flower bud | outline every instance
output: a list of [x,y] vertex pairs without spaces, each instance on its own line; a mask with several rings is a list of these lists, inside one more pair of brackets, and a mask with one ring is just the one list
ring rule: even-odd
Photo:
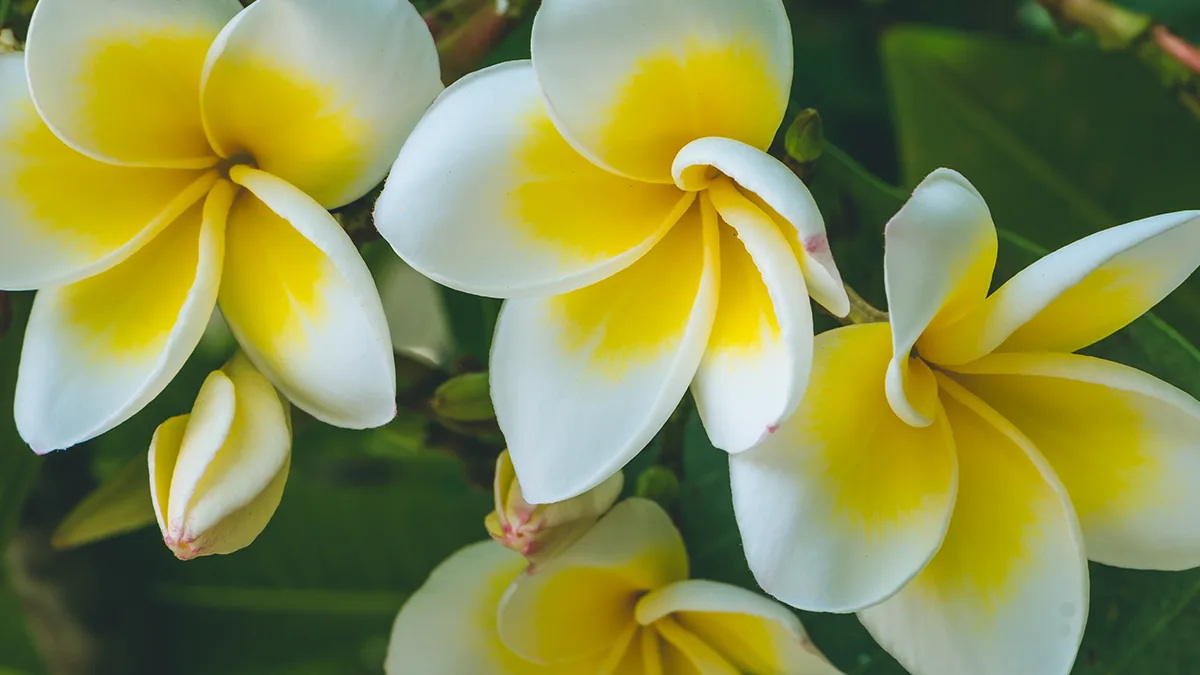
[[496,419],[490,396],[488,373],[468,373],[453,377],[437,388],[431,402],[433,410],[439,417],[456,422],[479,422]]
[[522,554],[532,563],[543,562],[581,537],[616,501],[623,487],[623,474],[619,472],[588,492],[563,502],[533,506],[525,501],[509,454],[506,449],[497,460],[495,484],[496,510],[487,516],[485,523],[491,537],[506,547]]
[[150,488],[156,516],[166,544],[182,561],[209,554],[227,554],[248,546],[265,527],[280,502],[290,464],[291,435],[289,406],[240,351],[221,369],[210,374],[202,386],[190,414],[171,418],[158,427],[153,437],[149,453]]
[[802,164],[807,164],[816,160],[822,155],[824,148],[823,124],[819,114],[815,109],[807,108],[797,114],[785,135],[785,148],[788,155],[794,160]]

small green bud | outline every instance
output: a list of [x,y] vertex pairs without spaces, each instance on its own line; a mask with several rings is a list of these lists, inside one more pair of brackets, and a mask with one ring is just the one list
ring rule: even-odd
[[480,422],[493,420],[495,416],[490,397],[488,373],[468,373],[451,378],[436,389],[431,402],[433,410],[439,417],[456,422]]
[[824,142],[823,125],[820,115],[815,109],[808,108],[797,114],[785,135],[785,146],[787,154],[798,163],[807,164],[815,161],[822,155]]
[[679,498],[680,486],[677,476],[670,470],[660,466],[654,466],[645,470],[638,476],[636,486],[636,495],[656,502],[665,509],[671,508]]

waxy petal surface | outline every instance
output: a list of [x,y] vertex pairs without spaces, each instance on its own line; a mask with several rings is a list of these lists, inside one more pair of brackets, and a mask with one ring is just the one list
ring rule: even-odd
[[111,163],[141,166],[198,168],[210,166],[218,160],[204,135],[200,112],[200,79],[209,46],[229,20],[242,10],[238,0],[47,0],[37,4],[28,32],[26,57],[32,95],[44,120],[65,143],[90,157]]
[[247,189],[238,198],[229,217],[228,247],[219,300],[224,317],[250,359],[293,403],[324,422],[348,428],[367,428],[382,425],[395,416],[395,369],[390,337],[381,302],[369,272],[350,239],[332,216],[311,198],[275,176],[247,167],[234,167],[230,178]]
[[571,291],[604,279],[633,263],[663,237],[695,199],[673,186],[644,184],[603,171],[575,152],[559,134],[545,111],[531,65],[526,61],[502,64],[470,75],[448,88],[417,127],[398,157],[375,209],[376,226],[400,256],[414,268],[444,285],[474,294],[497,297],[543,296]]
[[959,492],[952,521],[940,550],[925,569],[892,599],[859,613],[862,621],[877,641],[911,672],[927,675],[1067,675],[1074,663],[1088,612],[1088,574],[1081,533],[1068,496],[1036,449],[1013,426],[964,389],[939,375],[945,414],[952,426],[959,457]]
[[974,187],[958,173],[947,169],[937,169],[918,185],[910,199],[887,225],[885,232],[885,280],[893,338],[893,360],[887,372],[887,398],[898,416],[913,425],[928,425],[934,413],[929,397],[923,397],[913,390],[922,386],[909,381],[910,354],[926,331],[959,319],[983,301],[988,291],[996,260],[997,236],[987,205]]
[[534,68],[556,125],[574,147],[598,163],[626,176],[653,182],[670,182],[673,157],[690,141],[711,136],[730,138],[766,150],[782,121],[792,77],[792,43],[790,26],[781,0],[692,0],[684,4],[673,0],[553,0],[543,3],[535,19],[532,41]]
[[0,54],[0,153],[5,159],[0,165],[0,289],[21,290],[75,282],[118,264],[204,196],[217,179],[217,174],[196,170],[172,170],[117,167],[93,160],[62,143],[42,120],[29,96],[22,53]]
[[688,580],[675,583],[645,596],[638,602],[637,617],[640,624],[649,625],[666,616],[718,654],[739,673],[769,673],[783,675],[835,675],[839,672],[823,658],[812,645],[799,621],[791,610],[758,594],[735,586],[702,580]]
[[890,410],[882,385],[890,354],[890,336],[886,324],[868,324],[838,329],[817,335],[812,375],[807,395],[796,413],[758,447],[731,457],[730,466],[734,508],[749,565],[760,585],[770,594],[791,605],[813,611],[852,611],[878,602],[898,591],[923,568],[941,543],[955,499],[956,475],[954,447],[946,421],[939,417],[930,427],[918,428],[907,425]]
[[605,656],[635,622],[634,604],[639,596],[687,577],[688,565],[682,539],[666,513],[656,503],[637,498],[620,502],[585,535],[562,554],[518,577],[503,599],[499,613],[499,631],[505,646],[527,659],[542,663],[566,662]]
[[685,146],[674,159],[672,173],[677,185],[683,189],[693,191],[707,188],[716,176],[713,169],[732,179],[749,199],[773,220],[800,262],[809,296],[837,316],[845,316],[849,310],[849,299],[830,250],[823,218],[809,190],[793,171],[773,157],[759,149],[733,139],[710,137],[694,141]]
[[408,0],[356,0],[348,3],[323,0],[261,0],[249,6],[219,35],[208,55],[202,82],[204,126],[215,149],[225,157],[250,154],[260,169],[288,181],[327,208],[335,208],[359,198],[383,179],[410,131],[442,88],[436,49],[426,23]]
[[221,275],[226,218],[233,195],[233,185],[221,181],[203,203],[197,203],[131,257],[107,271],[71,285],[44,289],[36,296],[25,337],[16,390],[15,416],[21,436],[39,453],[66,448],[99,435],[131,417],[165,388],[198,344],[214,308]]
[[770,217],[745,197],[727,177],[713,182],[701,199],[710,200],[720,215],[720,288],[716,316],[706,351],[692,386],[699,415],[714,446],[730,452],[741,452],[751,448],[776,429],[798,406],[807,384],[812,358],[813,327],[811,309],[800,267],[783,236]]
[[992,352],[1037,351],[1072,352],[1103,339],[1145,313],[1188,278],[1200,263],[1200,211],[1186,211],[1156,216],[1114,227],[1086,237],[1040,259],[1012,278],[963,320],[923,337],[919,348],[930,360],[949,365],[966,363]]
[[497,416],[527,500],[534,504],[562,501],[596,486],[626,464],[652,439],[683,397],[703,356],[716,311],[718,287],[716,213],[697,205],[658,244],[635,264],[606,280],[568,294],[546,298],[509,300],[501,312],[492,349],[491,389]]
[[1137,369],[1087,356],[1046,353],[994,354],[962,367],[953,377],[1018,427],[1045,456],[1070,495],[1084,533],[1089,559],[1124,568],[1183,570],[1200,565],[1200,459],[1200,403],[1182,391]]

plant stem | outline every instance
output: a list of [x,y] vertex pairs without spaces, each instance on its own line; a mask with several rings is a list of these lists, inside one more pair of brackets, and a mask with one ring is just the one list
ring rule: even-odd
[[886,322],[890,319],[887,312],[877,309],[860,296],[850,285],[844,285],[850,301],[850,311],[848,315],[840,320],[846,325]]
[[1153,72],[1164,86],[1175,92],[1183,105],[1196,117],[1200,119],[1200,49],[1176,35],[1166,26],[1149,15],[1126,10],[1105,0],[1040,0],[1041,4],[1064,23],[1085,28],[1097,36],[1102,47],[1107,50],[1127,53],[1140,61]]
[[683,457],[687,424],[690,418],[694,406],[694,402],[690,395],[685,395],[660,432],[660,443],[658,459],[658,465],[669,470],[678,477],[682,478],[684,470]]

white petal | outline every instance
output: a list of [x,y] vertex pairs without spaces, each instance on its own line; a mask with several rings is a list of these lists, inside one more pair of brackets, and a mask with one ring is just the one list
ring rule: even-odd
[[766,150],[782,121],[792,78],[792,44],[790,26],[781,0],[693,0],[683,3],[672,0],[552,0],[543,4],[535,19],[532,41],[533,63],[553,118],[565,137],[584,154],[622,174],[647,181],[671,182],[671,165],[676,154],[692,140],[712,136],[731,138]]
[[707,348],[692,388],[699,413],[713,445],[730,452],[740,452],[751,448],[776,429],[798,406],[807,384],[812,357],[812,314],[801,269],[783,237],[770,218],[750,201],[726,178],[717,179],[700,199],[711,199],[723,222],[720,228],[720,289],[717,312]]
[[1144,569],[1182,570],[1200,566],[1200,460],[1200,404],[1189,395],[1137,369],[1078,354],[995,354],[956,369],[955,378],[1016,425],[1039,449],[1068,490],[1084,531],[1088,558],[1110,565]]
[[531,65],[525,61],[502,64],[462,78],[442,95],[413,133],[396,161],[375,210],[376,225],[398,254],[414,268],[443,284],[469,293],[498,297],[542,296],[570,291],[601,280],[630,265],[665,235],[695,199],[672,186],[643,184],[603,171],[575,152],[560,135],[545,112]]
[[635,621],[634,604],[641,595],[686,578],[688,569],[683,540],[666,513],[655,502],[634,498],[619,503],[577,542],[561,554],[519,576],[504,597],[499,612],[499,631],[504,644],[522,657],[542,663],[568,662],[603,657]]
[[218,179],[215,172],[117,167],[95,161],[64,145],[42,121],[28,94],[23,53],[0,54],[0,145],[5,155],[0,167],[0,289],[21,290],[70,283],[104,270],[123,260],[199,200]]
[[994,269],[997,247],[997,236],[987,205],[972,185],[962,175],[947,169],[939,169],[928,176],[915,190],[912,197],[888,224],[885,231],[885,279],[893,337],[893,361],[887,373],[888,400],[898,416],[914,426],[930,424],[932,412],[927,405],[910,399],[908,376],[909,354],[927,329],[950,323],[960,318],[984,300]]
[[58,137],[75,149],[98,160],[127,165],[194,168],[214,165],[217,159],[205,137],[201,123],[199,92],[201,74],[208,48],[223,26],[242,9],[237,0],[45,0],[36,4],[25,48],[32,95],[42,116]]
[[737,587],[704,580],[689,580],[675,583],[645,596],[637,603],[637,617],[640,624],[649,625],[668,616],[682,628],[716,651],[726,661],[734,665],[743,673],[770,673],[782,675],[835,675],[839,672],[824,659],[812,644],[795,614],[785,607],[760,595]]
[[1045,257],[1013,277],[962,321],[926,336],[920,343],[921,352],[934,361],[951,365],[969,362],[993,351],[1046,351],[1071,352],[1103,339],[1149,310],[1190,276],[1200,262],[1200,211],[1186,211],[1152,217],[1105,230],[1073,243]]
[[250,192],[239,195],[229,219],[228,250],[220,294],[221,311],[250,359],[292,402],[324,422],[348,428],[378,427],[395,416],[395,367],[387,323],[373,279],[351,240],[329,213],[304,193],[271,174],[245,167],[235,167],[230,177]]
[[491,360],[492,400],[527,500],[534,504],[562,501],[593,488],[625,465],[652,439],[680,401],[695,374],[711,331],[717,300],[717,226],[711,208],[704,218],[696,206],[659,244],[629,268],[597,284],[558,297],[508,300],[499,317]]
[[694,141],[683,148],[674,160],[672,172],[678,186],[686,190],[700,190],[706,188],[713,178],[710,167],[733,179],[752,201],[771,217],[781,230],[800,263],[810,296],[837,316],[845,316],[849,310],[849,300],[830,250],[823,218],[810,192],[796,174],[775,158],[756,148],[732,139],[710,137]]
[[945,408],[959,451],[960,473],[959,494],[951,524],[940,550],[926,568],[894,598],[860,613],[860,618],[877,641],[911,672],[926,675],[1068,675],[1074,662],[1088,613],[1088,572],[1078,523],[1066,493],[1036,449],[1009,423],[950,379],[939,375]]
[[442,88],[436,49],[426,23],[408,0],[356,0],[348,3],[325,0],[261,0],[249,6],[217,37],[207,58],[202,86],[204,126],[215,148],[225,157],[246,153],[252,155],[258,168],[288,181],[329,209],[354,201],[382,181],[409,133]]
[[537,666],[521,659],[504,647],[497,632],[497,609],[505,589],[525,569],[525,558],[491,541],[466,546],[439,565],[420,589],[405,603],[394,624],[384,668],[387,675],[551,675],[560,671],[552,667]]
[[15,416],[22,437],[38,452],[66,448],[99,435],[131,417],[165,388],[198,344],[214,307],[221,274],[226,216],[233,197],[233,186],[222,180],[202,205],[194,206],[131,257],[107,271],[71,285],[43,290],[37,295],[26,332],[17,385]]
[[941,544],[955,499],[957,481],[954,444],[944,418],[927,427],[911,427],[895,416],[888,405],[881,382],[890,356],[889,332],[885,324],[864,324],[818,334],[809,391],[797,412],[760,446],[730,458],[733,503],[749,567],[764,590],[788,604],[807,610],[847,612],[872,605],[897,592],[922,569]]

